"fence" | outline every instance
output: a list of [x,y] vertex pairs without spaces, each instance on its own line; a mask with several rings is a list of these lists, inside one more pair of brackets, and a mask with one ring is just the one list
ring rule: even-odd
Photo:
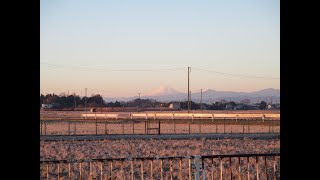
[[276,120],[261,120],[243,119],[239,120],[229,119],[223,119],[211,120],[207,119],[191,121],[187,119],[173,120],[97,120],[99,119],[91,120],[86,119],[72,120],[70,119],[66,120],[40,120],[40,135],[102,135],[121,134],[125,135],[140,134],[191,134],[201,134],[224,133],[280,133],[280,121]]
[[121,158],[96,159],[86,160],[46,160],[40,161],[40,179],[94,179],[108,180],[119,179],[142,179],[140,180],[149,179],[172,179],[180,179],[178,180],[186,179],[190,180],[223,179],[267,179],[280,179],[280,153],[273,153],[269,154],[249,154],[227,155],[188,156],[156,157]]

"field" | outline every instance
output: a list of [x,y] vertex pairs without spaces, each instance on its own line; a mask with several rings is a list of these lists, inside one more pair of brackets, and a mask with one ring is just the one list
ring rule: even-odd
[[[94,117],[90,119],[80,119],[82,112],[62,111],[41,111],[40,135],[76,135],[121,134],[185,134],[208,133],[265,133],[280,132],[280,123],[279,119],[272,120],[270,119],[263,120],[258,118],[254,119],[213,119],[215,120],[207,119],[196,119],[198,118],[190,119],[177,119],[171,120],[171,118],[167,117],[158,121],[158,119],[155,120],[150,116],[147,121],[145,118],[139,118],[135,117],[132,121],[128,116],[129,113],[119,112],[119,120],[111,119],[101,119],[95,120]],[[264,111],[258,110],[260,111],[210,111],[210,113],[228,113],[230,114],[235,113],[239,114],[262,113],[266,114],[271,113],[279,114],[279,111],[269,110]],[[159,133],[159,122],[161,126]]]
[[[44,123],[40,124],[40,134],[45,135],[69,135],[69,130],[71,135],[84,135],[107,134],[158,134],[158,130],[154,129],[146,130],[146,126],[149,128],[157,128],[159,125],[158,121],[150,120],[147,125],[144,121],[107,121],[99,120],[96,122],[95,120],[77,121],[48,121],[44,121]],[[176,120],[173,122],[168,120],[166,121],[161,121],[160,130],[160,134],[186,134],[215,133],[265,133],[280,132],[280,127],[279,121],[271,122],[273,121],[265,121],[265,122],[254,120],[247,121],[245,120],[241,120],[237,122],[235,120],[231,121],[215,120],[213,123],[210,119],[205,121],[195,120],[194,122],[190,122],[181,120]]]
[[[188,179],[188,156],[203,155],[240,154],[255,154],[280,153],[280,140],[279,136],[271,138],[260,138],[259,133],[280,133],[280,120],[244,119],[217,119],[213,121],[209,119],[193,119],[179,119],[175,120],[165,119],[160,120],[161,125],[160,134],[171,136],[167,138],[131,138],[132,134],[143,136],[147,134],[158,134],[157,129],[146,129],[159,127],[159,121],[150,119],[146,121],[141,119],[127,120],[79,119],[83,112],[61,111],[40,111],[40,133],[44,139],[49,135],[81,135],[85,137],[91,137],[85,135],[106,135],[103,137],[114,137],[109,139],[91,140],[84,138],[80,140],[68,140],[60,136],[63,140],[46,141],[40,140],[40,160],[60,160],[77,161],[72,163],[46,164],[40,164],[40,179],[45,179],[48,174],[50,179],[57,179],[58,174],[65,179],[70,176],[74,179],[79,179],[81,175],[85,179],[110,179],[123,179],[129,179],[132,175],[137,179],[151,179],[151,175],[156,179],[160,179],[161,172],[163,172],[163,179]],[[235,179],[241,175],[241,179],[256,179],[256,175],[263,179],[280,178],[280,157],[261,157],[244,158],[206,159],[202,161],[204,170],[202,170],[201,179],[205,176],[209,179],[219,179],[222,173],[223,179],[227,179],[231,176]],[[95,162],[87,162],[79,163],[79,159],[92,161],[92,159],[119,158],[164,157],[183,156],[180,160],[181,166],[181,172],[179,168],[179,159],[163,160],[163,170],[159,159],[153,161],[153,166],[150,160],[141,161],[117,160],[106,162],[102,164]],[[204,113],[280,113],[280,111],[259,111],[204,111]],[[195,138],[190,135],[186,138],[175,139],[176,134],[196,134],[201,138]],[[195,176],[195,167],[202,164],[193,159],[190,165],[192,166],[191,175]],[[218,134],[220,138],[204,137],[204,134]],[[248,134],[255,133],[256,138],[246,138]],[[129,112],[119,112],[122,116],[127,116]],[[238,136],[237,138],[228,136],[230,133]],[[129,137],[123,138],[123,134]],[[104,172],[103,176],[99,173]],[[70,175],[68,169],[70,167]]]
[[50,142],[40,141],[40,159],[82,159],[105,158],[131,157],[150,156],[169,156],[206,155],[229,154],[252,153],[263,153],[280,152],[280,139],[270,139],[266,140],[256,139],[209,139],[203,138],[200,140],[195,139],[177,140],[171,139],[161,140],[151,139],[147,140],[139,139],[128,139],[124,140],[120,139],[116,140],[88,141],[62,141]]
[[[109,158],[130,157],[170,156],[206,155],[233,154],[264,153],[273,153],[280,152],[280,139],[252,139],[248,138],[240,139],[209,139],[203,138],[200,140],[193,139],[177,140],[171,139],[161,140],[149,139],[145,140],[139,139],[90,141],[72,141],[40,142],[40,160],[53,159],[59,160],[64,159],[72,160],[79,159]],[[169,179],[169,174],[170,161],[165,161],[163,166],[165,179]],[[120,177],[120,171],[121,163],[114,162],[113,167],[114,176]],[[182,166],[183,179],[187,178],[188,163],[183,159]],[[178,174],[179,162],[175,160],[172,162],[174,172],[173,175],[177,180]],[[255,169],[255,160],[253,157],[250,161],[250,169],[252,178],[254,177]],[[83,171],[83,176],[89,177],[89,163],[82,165]],[[153,168],[156,179],[159,179],[159,163],[155,162]],[[125,177],[129,177],[130,164],[128,162],[123,165]],[[139,162],[134,162],[135,177],[140,178],[139,174],[140,166]],[[92,175],[97,177],[99,173],[98,168],[98,164],[93,164]],[[72,168],[74,170],[72,176],[78,177],[78,164],[74,164]],[[243,172],[241,176],[246,177],[245,168],[246,159],[242,157],[241,162],[243,166]],[[226,170],[223,176],[229,176],[228,167],[228,162],[226,159],[223,163]],[[259,166],[261,174],[260,177],[264,179],[262,158],[261,157]],[[218,160],[213,162],[217,172],[214,177],[218,178],[219,162]],[[145,172],[150,171],[150,165],[146,160],[143,164]],[[269,173],[271,176],[272,164],[269,158],[267,164]],[[66,165],[61,167],[61,174],[66,176],[67,171]],[[50,166],[51,178],[57,170],[55,166]],[[106,164],[104,170],[106,174],[110,174],[110,165]],[[45,177],[44,172],[45,167],[41,165],[41,177]],[[207,175],[209,178],[211,166],[207,166]],[[236,167],[232,166],[235,176],[237,171]],[[277,167],[279,166],[280,160],[277,158]],[[231,162],[236,165],[236,158]],[[149,174],[146,172],[145,177],[148,179]],[[280,176],[279,171],[276,176]]]

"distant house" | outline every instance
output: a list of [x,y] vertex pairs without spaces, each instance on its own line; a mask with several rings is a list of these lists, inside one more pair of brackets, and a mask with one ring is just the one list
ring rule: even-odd
[[260,105],[261,104],[254,104],[250,107],[255,110],[259,109]]
[[42,106],[42,109],[60,109],[61,107],[62,106],[58,103],[54,103],[50,104],[42,104],[41,108]]
[[173,102],[169,104],[169,109],[180,109],[180,103],[178,102]]
[[267,108],[270,109],[280,109],[280,104],[271,104],[267,105]]
[[227,104],[226,107],[226,109],[230,110],[234,110],[234,108],[236,107],[231,104]]
[[244,105],[242,104],[238,104],[238,106],[237,104],[235,108],[234,106],[234,110],[243,110],[244,109]]
[[43,109],[50,109],[54,106],[51,104],[42,104],[41,107]]

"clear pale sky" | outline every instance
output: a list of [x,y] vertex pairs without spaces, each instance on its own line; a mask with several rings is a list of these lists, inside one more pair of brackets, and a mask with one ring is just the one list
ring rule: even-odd
[[[143,95],[151,92],[161,86],[167,86],[182,92],[187,92],[187,67],[191,66],[190,81],[190,88],[192,92],[209,89],[232,91],[250,92],[266,88],[280,89],[280,0],[134,0],[118,0],[114,1],[92,0],[41,0],[40,33],[40,93],[50,93],[75,92],[80,95],[84,95],[84,89],[88,87],[88,95],[98,93],[108,97],[136,96],[139,92]],[[224,73],[228,75],[216,74],[215,71]],[[229,76],[228,74],[242,75],[241,76]],[[253,78],[258,76],[268,78]]]

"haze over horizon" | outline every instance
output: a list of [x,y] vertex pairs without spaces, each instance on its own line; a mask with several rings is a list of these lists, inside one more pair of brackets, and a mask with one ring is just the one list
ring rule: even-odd
[[[178,91],[174,88],[167,86],[163,85],[146,93],[140,93],[141,97],[161,96],[181,94],[186,93],[185,91]],[[221,92],[225,92],[244,93],[253,93],[261,91],[279,91],[280,93],[280,89],[268,88],[266,88],[254,91],[246,91],[248,92],[242,91],[237,91],[221,90],[217,90],[213,88],[208,88],[210,89],[202,89],[202,91],[203,93],[211,91]],[[102,90],[87,88],[87,96],[89,96],[99,94],[106,98],[120,98],[137,97],[140,95],[138,94],[134,94],[127,96],[106,96],[102,93],[95,93],[98,92],[103,92],[103,90]],[[65,93],[63,94],[68,94],[70,95],[74,93],[77,95],[84,96],[80,94],[82,93],[78,93],[74,91],[66,90],[68,91],[56,92],[57,93],[53,92],[44,93],[40,92],[40,94],[46,95],[47,94],[51,94],[53,93],[59,95]],[[198,89],[190,92],[193,94],[196,94],[201,92],[201,89]]]
[[[273,102],[277,103],[280,102],[280,89],[267,88],[258,91],[250,92],[245,92],[223,91],[219,91],[212,89],[203,89],[201,94],[201,91],[191,91],[191,100],[195,102],[202,102],[206,103],[210,103],[222,100],[222,99],[226,99],[230,101],[232,100],[238,102],[245,99],[248,99],[253,102],[261,102],[261,100],[268,102]],[[159,101],[167,102],[174,101],[187,101],[187,93],[177,91],[173,88],[164,86],[162,86],[149,93],[145,94],[140,94],[140,99],[155,99]],[[125,97],[108,97],[102,96],[106,102],[125,101],[130,101],[139,98],[138,93],[137,95]]]
[[280,89],[280,2],[276,0],[265,1],[259,0],[247,0],[233,1],[225,0],[209,1],[175,0],[153,1],[139,0],[135,1],[123,0],[116,1],[54,0],[41,0],[40,19],[40,92],[44,94],[49,93],[59,94],[63,92],[75,93],[81,96],[85,94],[85,88],[88,88],[88,96],[92,94],[100,94],[106,97],[126,97],[152,93],[160,87],[169,87],[175,91],[187,93],[187,67],[191,66],[190,81],[190,90],[195,92],[210,89],[221,91],[252,92],[268,88]]

